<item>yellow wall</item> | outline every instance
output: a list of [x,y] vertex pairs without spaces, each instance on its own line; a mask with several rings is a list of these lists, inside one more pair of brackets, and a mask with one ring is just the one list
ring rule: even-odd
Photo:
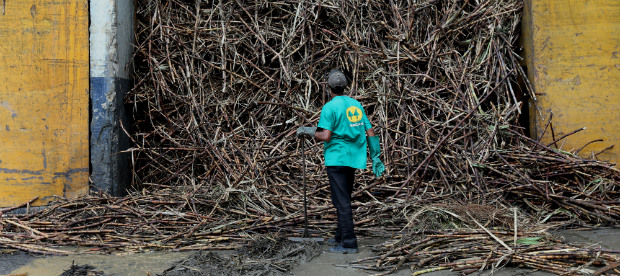
[[52,0],[38,1],[28,0],[10,1],[0,2],[0,206],[12,206],[27,202],[36,196],[40,198],[34,205],[45,204],[52,195],[74,197],[88,192],[88,137],[89,83],[88,0],[56,1]]
[[[590,141],[601,139],[605,141],[591,144],[579,153],[583,156],[591,156],[610,146],[615,146],[597,157],[602,160],[618,163],[620,155],[620,0],[526,0],[523,27],[523,43],[529,78],[536,93],[536,107],[530,109],[533,137],[540,137],[551,112],[553,112],[552,123],[556,138],[583,127],[586,129],[556,144],[563,150],[570,151],[578,149]],[[546,131],[543,141],[549,144],[552,140],[550,130]]]

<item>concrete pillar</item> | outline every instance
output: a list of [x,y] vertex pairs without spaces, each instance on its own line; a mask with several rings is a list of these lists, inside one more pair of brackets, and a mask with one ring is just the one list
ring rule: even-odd
[[121,0],[92,0],[90,4],[90,95],[91,102],[90,143],[91,177],[95,190],[101,190],[113,196],[120,196],[126,194],[125,190],[130,181],[130,166],[128,154],[120,152],[129,147],[129,139],[121,127],[121,121],[127,129],[129,126],[123,100],[127,92],[133,85],[130,75],[132,69],[130,60],[132,55],[134,31],[134,10],[133,1]]
[[[618,163],[620,158],[620,97],[620,5],[618,0],[599,0],[595,1],[581,0],[568,1],[562,0],[548,0],[542,1],[526,0],[523,19],[522,36],[529,79],[536,93],[535,105],[531,105],[530,113],[532,138],[542,138],[542,143],[549,144],[562,137],[575,131],[580,131],[553,144],[564,151],[578,151],[584,157],[595,157],[601,160]],[[553,132],[546,128],[552,113]]]

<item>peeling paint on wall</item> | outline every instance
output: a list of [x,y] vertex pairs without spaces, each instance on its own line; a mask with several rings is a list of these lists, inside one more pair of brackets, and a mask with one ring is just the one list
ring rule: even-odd
[[0,121],[4,124],[0,136],[0,207],[15,206],[29,201],[38,196],[33,205],[43,205],[54,196],[75,197],[88,192],[88,161],[89,157],[88,136],[89,99],[88,94],[89,81],[88,0],[53,1],[17,0],[2,0],[2,15],[0,19],[0,83]]
[[120,121],[128,125],[123,99],[127,91],[133,86],[129,77],[133,38],[134,7],[132,1],[101,0],[91,2],[90,48],[91,56],[91,76],[90,80],[92,113],[90,125],[91,133],[91,161],[92,167],[91,178],[93,182],[94,188],[115,195],[123,195],[130,179],[130,165],[128,155],[124,153],[119,153],[129,148],[129,140],[121,127]]
[[[598,1],[578,0],[569,1],[559,0],[548,0],[544,1],[526,0],[523,21],[523,39],[529,78],[537,95],[536,106],[531,108],[529,117],[534,119],[531,127],[535,139],[543,132],[549,117],[553,115],[553,127],[556,138],[581,128],[587,128],[557,143],[563,150],[570,151],[576,150],[587,144],[579,154],[586,157],[595,156],[599,159],[616,163],[620,161],[620,131],[620,111],[617,107],[620,103],[620,60],[616,54],[620,48],[620,6],[618,0],[602,0]],[[542,141],[549,144],[553,139],[547,130]]]

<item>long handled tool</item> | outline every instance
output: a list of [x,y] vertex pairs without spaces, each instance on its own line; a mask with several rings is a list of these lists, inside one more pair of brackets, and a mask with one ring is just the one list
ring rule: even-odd
[[303,185],[304,207],[304,231],[302,237],[305,238],[309,237],[308,226],[307,204],[307,190],[306,171],[305,150],[304,146],[306,142],[302,141],[301,143],[302,159],[302,171]]
[[325,240],[322,238],[312,238],[309,233],[308,226],[307,202],[307,190],[306,171],[305,150],[304,146],[306,142],[302,139],[301,141],[302,169],[303,186],[304,208],[304,229],[302,237],[289,237],[289,240],[299,242],[311,241],[316,242],[322,242]]

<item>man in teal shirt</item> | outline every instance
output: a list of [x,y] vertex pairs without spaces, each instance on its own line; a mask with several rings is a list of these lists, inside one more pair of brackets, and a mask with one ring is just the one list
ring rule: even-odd
[[358,253],[357,239],[355,234],[351,204],[351,196],[354,183],[355,169],[366,169],[367,155],[367,144],[370,149],[370,153],[373,165],[373,171],[378,178],[384,171],[384,166],[379,158],[380,152],[379,137],[375,134],[362,106],[356,99],[343,95],[347,84],[346,76],[339,70],[332,70],[328,76],[328,85],[330,89],[332,99],[323,106],[318,127],[300,127],[297,132],[298,136],[312,137],[324,142],[324,152],[325,164],[330,184],[332,202],[337,209],[338,222],[335,237],[327,241],[335,246],[330,248],[330,252],[341,253]]

